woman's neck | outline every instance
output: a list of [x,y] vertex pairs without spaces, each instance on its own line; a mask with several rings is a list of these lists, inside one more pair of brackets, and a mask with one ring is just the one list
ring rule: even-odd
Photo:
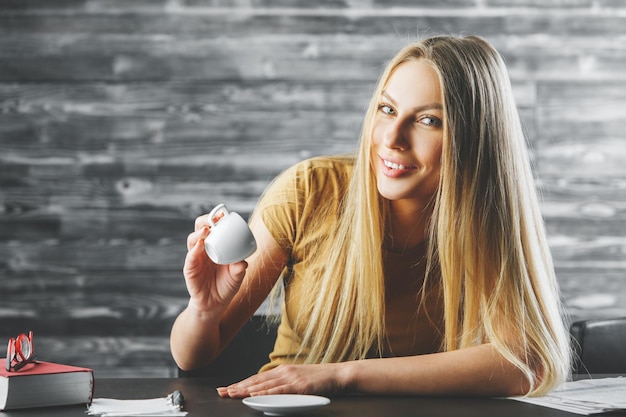
[[416,202],[403,200],[390,202],[389,226],[385,244],[388,250],[395,252],[399,252],[416,247],[425,240],[427,223],[432,213],[432,208]]

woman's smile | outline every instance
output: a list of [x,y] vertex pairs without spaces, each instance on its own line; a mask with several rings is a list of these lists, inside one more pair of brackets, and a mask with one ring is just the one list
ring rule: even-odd
[[380,160],[382,164],[381,170],[384,175],[392,178],[396,178],[407,175],[416,170],[417,166],[408,164],[410,163],[397,162],[393,160],[380,157]]

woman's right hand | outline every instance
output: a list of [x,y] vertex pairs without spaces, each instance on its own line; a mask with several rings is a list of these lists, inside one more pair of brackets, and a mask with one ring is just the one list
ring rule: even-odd
[[248,265],[246,261],[239,262],[227,265],[217,265],[208,256],[204,248],[204,239],[210,234],[210,228],[208,220],[208,214],[196,218],[194,232],[189,235],[187,239],[188,252],[186,256],[183,271],[188,292],[190,296],[190,306],[194,308],[199,312],[210,312],[219,315],[224,311],[239,289],[243,280]]
[[250,226],[257,243],[257,251],[246,261],[225,265],[218,265],[211,261],[204,248],[204,241],[210,232],[207,214],[196,219],[194,232],[188,236],[187,244],[188,252],[186,256],[183,271],[186,284],[190,297],[189,305],[179,315],[174,322],[170,336],[170,345],[172,354],[178,366],[185,370],[197,368],[208,364],[230,340],[264,301],[287,263],[288,256],[278,244],[261,221],[252,219]]

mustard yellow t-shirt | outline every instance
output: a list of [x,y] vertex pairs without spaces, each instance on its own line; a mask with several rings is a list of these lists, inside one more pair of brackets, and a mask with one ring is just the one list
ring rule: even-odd
[[[260,370],[265,371],[284,363],[292,363],[302,340],[292,326],[293,320],[298,314],[300,286],[310,271],[327,266],[313,262],[320,237],[332,232],[333,219],[319,213],[339,213],[339,206],[348,186],[353,166],[353,159],[349,157],[318,157],[298,163],[281,174],[268,188],[257,206],[257,210],[271,234],[291,257],[285,273],[285,303],[274,349],[270,356],[270,362]],[[440,349],[442,326],[442,303],[435,278],[429,281],[424,305],[420,306],[425,267],[425,243],[400,253],[396,253],[382,249],[385,274],[386,310],[385,315],[387,346],[384,356],[406,356],[436,352]]]

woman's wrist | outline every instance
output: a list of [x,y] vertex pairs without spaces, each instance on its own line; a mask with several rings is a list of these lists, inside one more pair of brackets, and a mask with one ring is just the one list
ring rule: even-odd
[[337,364],[339,368],[337,375],[337,381],[340,391],[347,393],[351,392],[358,391],[357,377],[358,373],[358,361],[349,361],[347,362],[342,362]]
[[213,322],[217,322],[220,315],[215,309],[212,309],[206,305],[200,304],[192,297],[190,297],[187,307],[188,313],[193,315],[197,319],[204,322],[208,321]]

